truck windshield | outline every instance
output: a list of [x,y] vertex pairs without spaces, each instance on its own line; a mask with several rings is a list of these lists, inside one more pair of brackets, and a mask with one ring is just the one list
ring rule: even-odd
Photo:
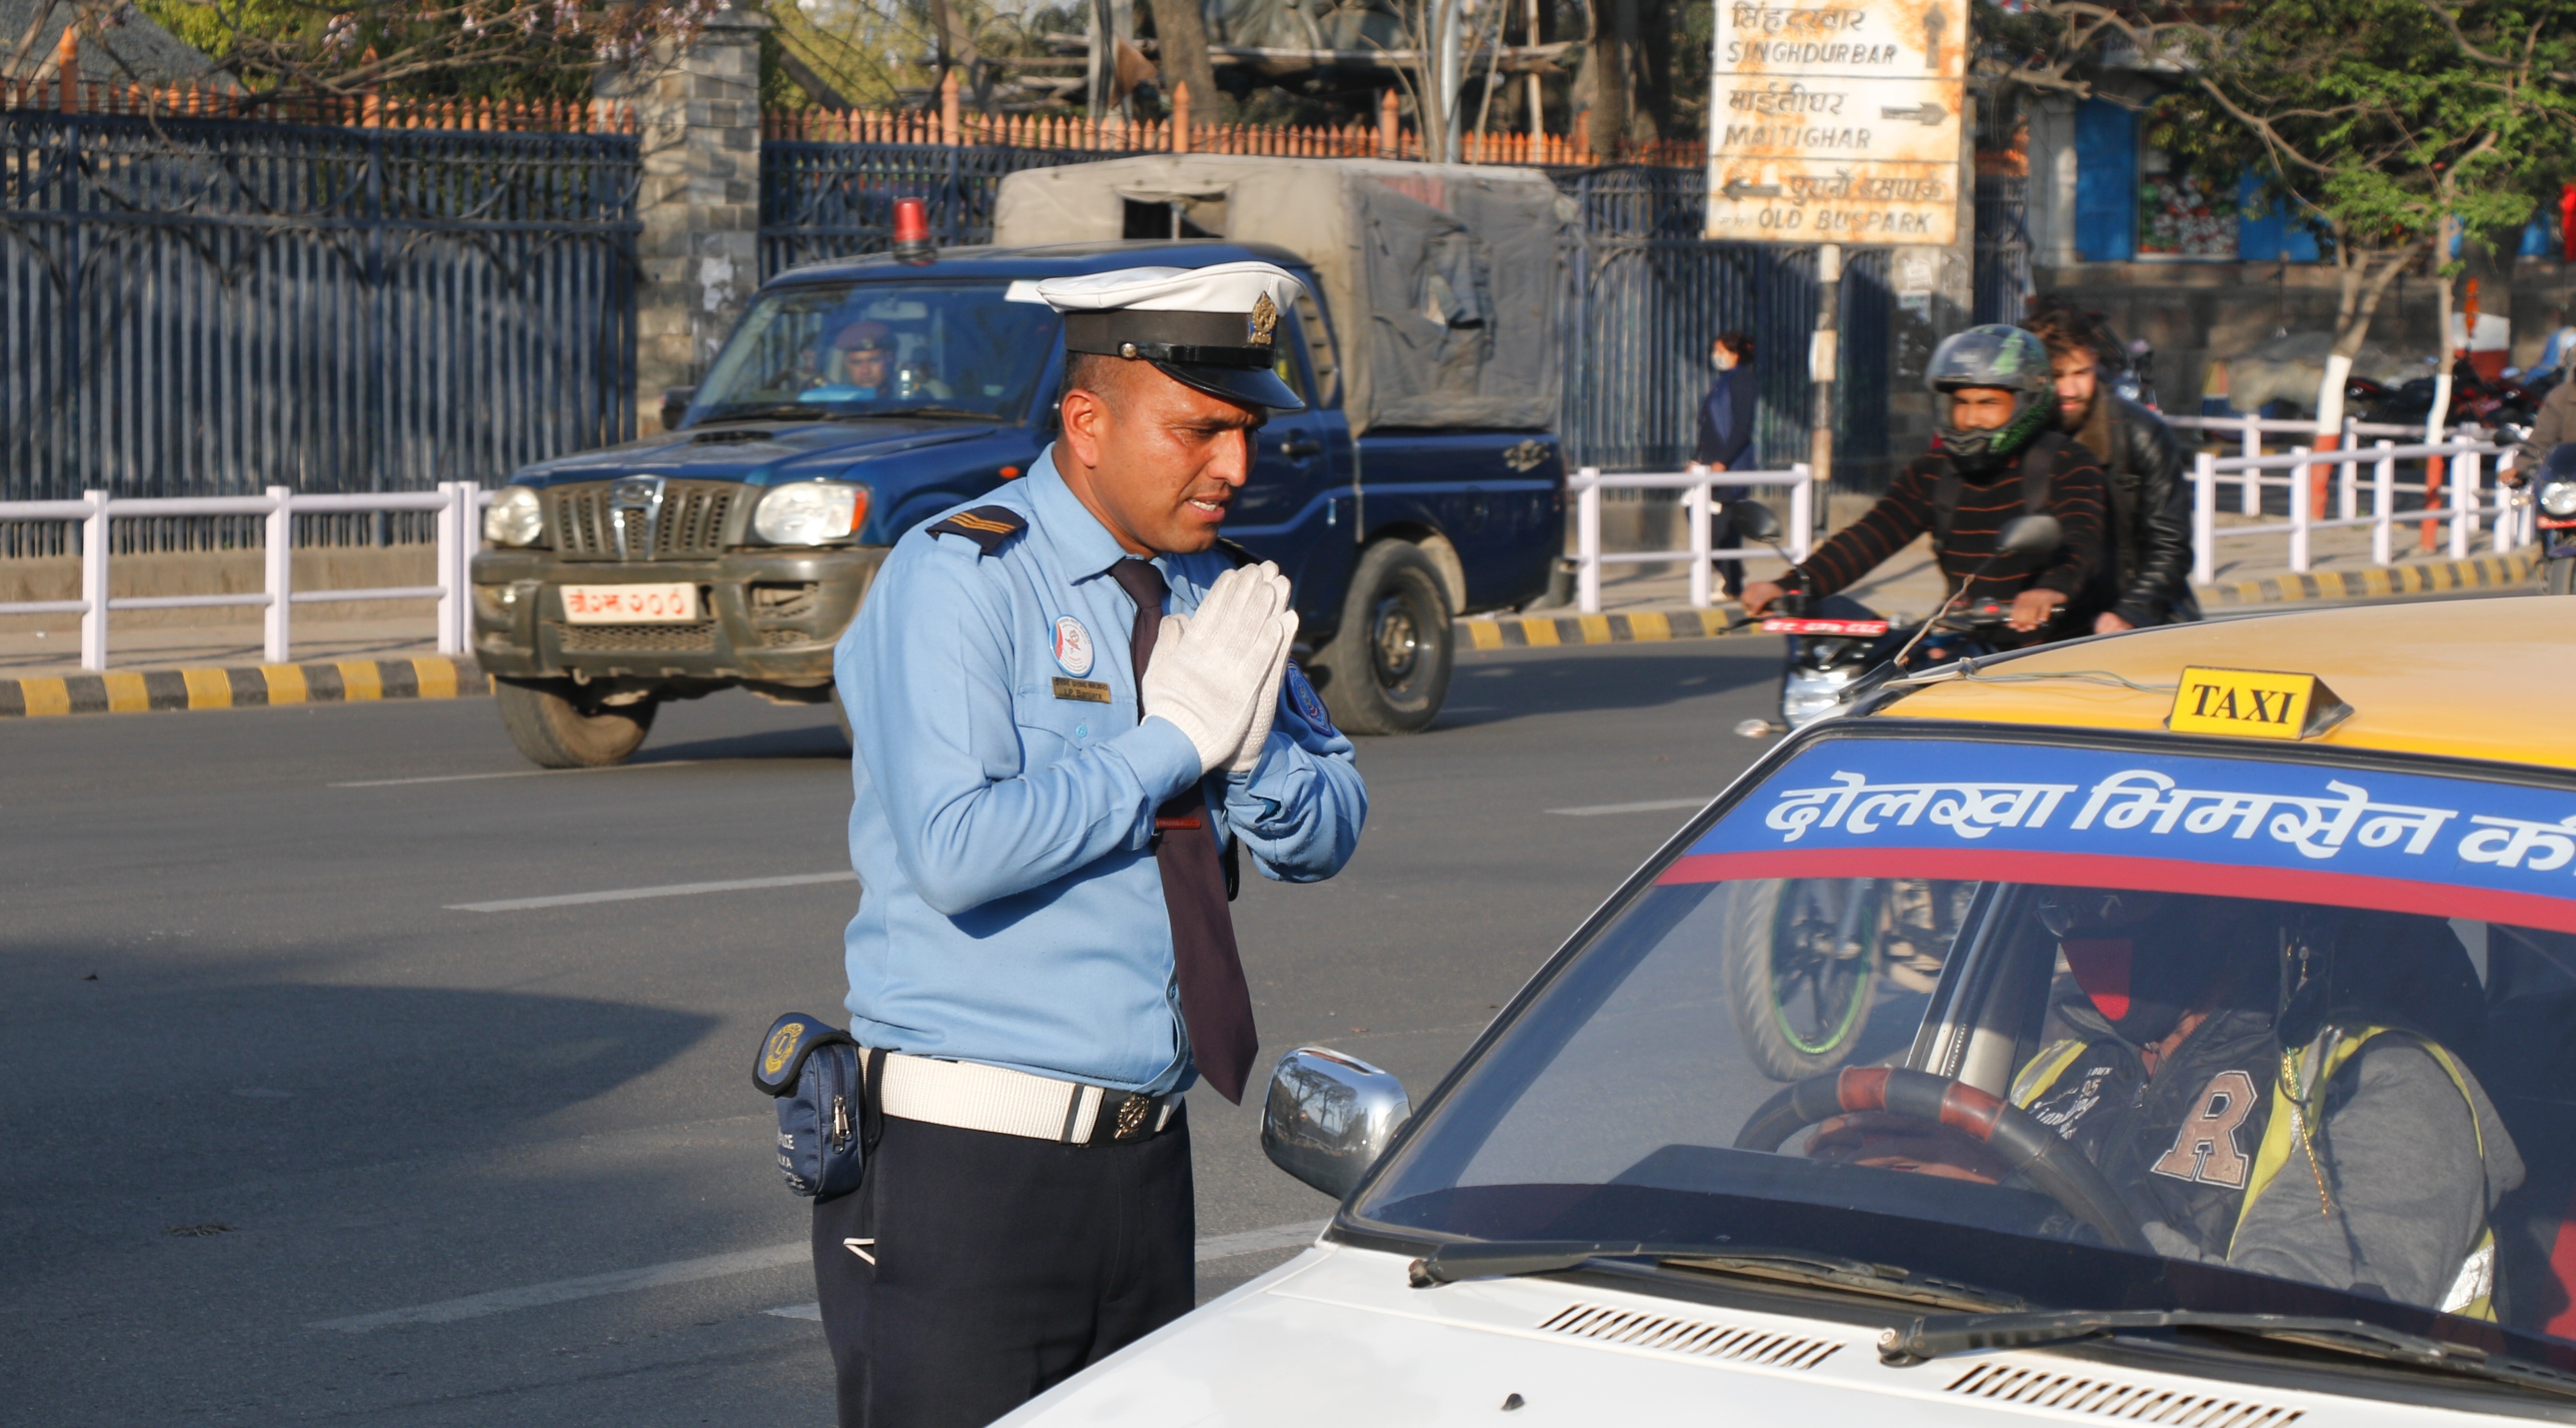
[[696,397],[692,418],[700,423],[763,416],[859,417],[896,414],[1015,423],[1022,419],[1056,343],[1058,317],[1042,302],[1010,301],[1003,283],[872,282],[794,286],[762,294],[727,345]]
[[1479,1240],[1761,1246],[1907,1266],[2059,1308],[2214,1308],[2423,1321],[2427,1310],[2495,1321],[2576,1362],[2576,789],[2315,757],[2215,757],[2106,737],[2091,745],[1953,740],[1858,731],[1816,741],[1664,857],[1461,1071],[1356,1208],[1382,1230]]

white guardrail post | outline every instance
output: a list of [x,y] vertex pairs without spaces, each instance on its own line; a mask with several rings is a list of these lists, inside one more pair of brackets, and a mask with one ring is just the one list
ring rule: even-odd
[[266,606],[264,616],[264,662],[278,666],[291,662],[291,608],[293,536],[292,489],[282,486],[270,486],[263,492],[272,505],[266,516],[264,554]]
[[1692,555],[1688,583],[1689,601],[1694,608],[1707,608],[1711,602],[1711,565],[1713,549],[1712,516],[1713,481],[1703,481],[1690,487],[1685,494],[1684,508],[1690,525],[1688,545]]
[[1794,463],[1791,468],[1797,479],[1792,487],[1789,540],[1786,549],[1794,563],[1803,563],[1811,553],[1817,494],[1809,463]]
[[[2240,493],[2240,514],[2251,517],[2261,514],[2261,481],[2259,468],[2247,467],[2244,472]],[[2248,461],[2259,459],[2262,454],[2262,434],[2258,417],[2250,415],[2243,418],[2240,430],[2240,456]]]
[[2214,552],[2217,473],[2215,468],[2216,458],[2214,452],[2203,450],[2196,453],[2193,476],[2194,488],[2193,521],[2193,564],[2192,580],[2197,584],[2208,584],[2214,581]]
[[[2337,516],[2348,522],[2357,518],[2358,512],[2358,462],[2347,459],[2339,463],[2341,480],[2338,484],[2339,495]],[[2355,418],[2345,417],[2340,444],[2341,451],[2350,452],[2356,450],[2359,444],[2358,423]]]
[[452,656],[458,654],[458,606],[467,597],[464,583],[459,577],[458,549],[461,545],[468,501],[462,488],[465,483],[440,482],[436,490],[446,501],[435,514],[435,582],[440,589],[436,610],[438,654]]
[[2492,533],[2491,552],[2498,555],[2506,554],[2520,543],[2521,490],[2507,483],[2506,477],[2514,468],[2516,452],[2508,449],[2496,458],[2495,517]]
[[[2393,525],[2395,458],[2382,455],[2374,464],[2373,495],[2373,563],[2384,568],[2393,562]],[[2377,439],[2374,448],[2384,452],[2392,447],[2392,442],[2385,437]]]
[[1600,605],[1600,500],[1598,467],[1584,466],[1577,471],[1577,608],[1582,614],[1598,614]]
[[[2291,572],[2304,574],[2309,572],[2311,565],[2310,545],[2312,512],[2312,483],[2308,474],[2312,468],[2304,464],[2291,467],[2289,538],[2288,564]],[[2310,456],[2310,448],[2293,446],[2291,454],[2298,457]]]
[[80,632],[81,666],[85,671],[103,672],[107,666],[111,499],[107,491],[92,489],[82,493],[92,510],[81,520],[82,543],[81,598],[83,605]]
[[2452,467],[2450,553],[2452,559],[2465,559],[2473,536],[2480,496],[2479,492],[2481,460],[2478,453],[2464,443],[2462,455]]

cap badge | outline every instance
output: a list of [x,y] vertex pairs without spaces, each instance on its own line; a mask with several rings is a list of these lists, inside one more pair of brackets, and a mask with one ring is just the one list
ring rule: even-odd
[[1272,344],[1274,330],[1278,321],[1278,311],[1270,296],[1265,293],[1258,297],[1254,306],[1247,318],[1247,344],[1266,347]]

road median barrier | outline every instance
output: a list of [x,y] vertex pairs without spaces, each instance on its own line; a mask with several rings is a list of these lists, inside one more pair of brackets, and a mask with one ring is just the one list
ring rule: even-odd
[[441,699],[489,695],[490,679],[472,662],[439,656],[232,667],[210,667],[51,676],[0,677],[0,718],[257,707],[399,699]]

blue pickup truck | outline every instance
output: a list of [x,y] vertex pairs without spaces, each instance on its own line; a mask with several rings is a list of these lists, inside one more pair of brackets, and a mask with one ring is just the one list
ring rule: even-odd
[[1527,602],[1545,589],[1563,538],[1563,459],[1546,430],[1377,427],[1356,438],[1342,399],[1347,358],[1324,284],[1296,253],[1252,243],[1115,241],[1028,248],[963,248],[909,261],[879,255],[794,269],[766,285],[698,388],[673,395],[663,434],[526,467],[494,496],[473,570],[476,658],[495,679],[503,723],[524,755],[548,768],[616,764],[642,744],[658,704],[739,686],[780,702],[831,702],[831,653],[888,550],[904,531],[1021,475],[1051,442],[1061,367],[1058,318],[1032,291],[1040,279],[1146,264],[1187,267],[1260,258],[1297,272],[1309,290],[1283,324],[1279,375],[1310,400],[1306,412],[1277,415],[1258,433],[1256,465],[1224,532],[1286,571],[1295,585],[1303,657],[1339,723],[1359,733],[1419,731],[1438,714],[1450,677],[1454,615]]

